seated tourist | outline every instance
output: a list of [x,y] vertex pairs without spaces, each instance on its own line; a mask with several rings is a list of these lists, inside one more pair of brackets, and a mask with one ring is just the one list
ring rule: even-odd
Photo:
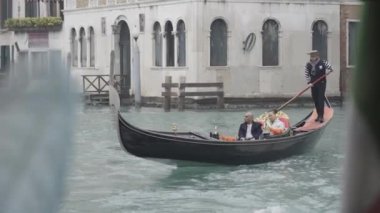
[[285,124],[276,116],[274,112],[269,112],[268,114],[268,118],[265,123],[264,126],[264,130],[265,132],[270,134],[271,135],[279,135],[283,134],[286,130]]
[[262,133],[262,124],[258,122],[254,122],[254,117],[252,113],[251,112],[247,112],[244,117],[244,123],[241,124],[238,133],[238,140],[248,140],[259,139]]

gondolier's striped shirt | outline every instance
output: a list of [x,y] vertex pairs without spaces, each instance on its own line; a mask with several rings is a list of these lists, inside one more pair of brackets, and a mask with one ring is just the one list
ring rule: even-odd
[[[325,74],[326,74],[326,70],[333,70],[332,67],[328,61],[324,60],[320,60],[315,66],[315,70],[313,74],[312,68],[313,70],[313,66],[309,61],[305,66],[305,78],[307,82],[307,83],[311,83],[316,79]],[[324,67],[320,68],[321,64]],[[322,74],[321,72],[322,70]]]

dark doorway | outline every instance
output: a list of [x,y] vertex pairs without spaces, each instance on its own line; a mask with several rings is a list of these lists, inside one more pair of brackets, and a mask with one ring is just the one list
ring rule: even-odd
[[125,21],[121,21],[119,22],[120,30],[120,40],[119,44],[120,50],[120,76],[121,74],[120,81],[121,79],[120,86],[120,92],[122,97],[128,97],[129,95],[129,91],[131,87],[131,46],[130,31],[128,26],[126,22]]
[[10,64],[11,58],[10,51],[10,47],[8,46],[0,46],[0,73],[3,73],[9,71],[8,69]]

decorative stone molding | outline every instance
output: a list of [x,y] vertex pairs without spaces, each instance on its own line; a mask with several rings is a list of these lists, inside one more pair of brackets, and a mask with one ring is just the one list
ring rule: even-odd
[[112,25],[112,30],[113,34],[120,34],[121,29],[120,25],[116,24]]

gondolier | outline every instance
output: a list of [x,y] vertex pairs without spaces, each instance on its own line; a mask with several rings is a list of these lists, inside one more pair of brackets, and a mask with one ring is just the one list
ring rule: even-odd
[[324,123],[324,104],[326,85],[327,82],[325,77],[322,76],[326,75],[326,70],[333,71],[331,65],[325,60],[320,59],[319,53],[316,49],[308,53],[310,56],[310,61],[306,63],[305,70],[305,77],[308,84],[310,84],[320,78],[323,77],[320,81],[316,82],[311,88],[311,92],[312,96],[318,116],[315,120],[317,122]]

